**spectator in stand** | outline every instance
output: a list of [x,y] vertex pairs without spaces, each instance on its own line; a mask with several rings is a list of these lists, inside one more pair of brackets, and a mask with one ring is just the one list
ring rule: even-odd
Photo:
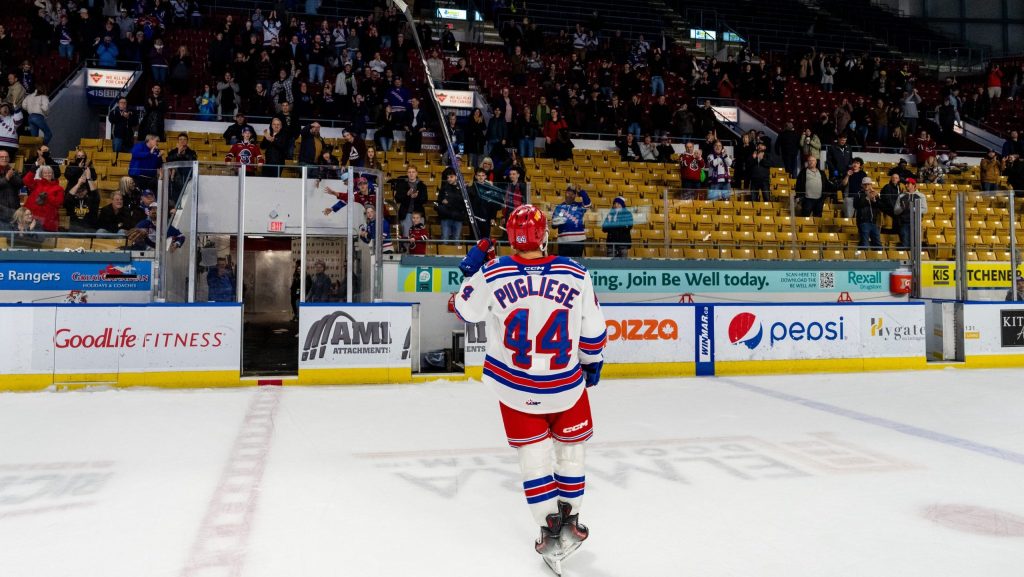
[[35,172],[28,172],[23,179],[24,185],[28,190],[28,196],[24,205],[30,208],[35,216],[40,222],[41,228],[48,232],[57,232],[59,224],[59,209],[63,206],[64,196],[64,190],[54,176],[54,169],[48,165],[44,165],[37,168]]
[[35,216],[29,206],[24,206],[17,209],[14,213],[11,221],[2,223],[4,230],[10,230],[16,233],[8,237],[12,242],[12,247],[17,248],[38,248],[44,239],[38,234],[41,228],[39,221]]
[[211,121],[217,119],[219,106],[218,101],[209,83],[205,83],[199,95],[195,99],[197,107],[197,119],[201,121]]
[[147,96],[144,106],[144,112],[139,124],[138,131],[139,139],[143,138],[147,134],[155,134],[162,142],[165,138],[165,117],[168,110],[168,104],[162,95],[162,87],[159,85],[152,85],[149,96]]
[[69,231],[74,232],[92,232],[96,230],[99,210],[100,198],[98,191],[96,172],[84,151],[76,149],[75,156],[69,162],[65,172],[66,184],[63,205],[69,219]]
[[619,135],[616,141],[616,146],[619,148],[620,160],[628,162],[640,161],[642,157],[642,152],[640,147],[640,143],[636,140],[632,132],[623,135]]
[[673,157],[675,154],[675,150],[671,142],[670,134],[666,133],[663,133],[661,141],[657,146],[657,162],[665,164],[671,164],[673,161]]
[[269,93],[265,88],[263,84],[257,82],[254,86],[254,90],[247,98],[247,112],[255,117],[262,117],[271,116],[274,111],[274,107],[270,99]]
[[408,240],[404,243],[406,252],[411,255],[426,255],[429,238],[429,232],[425,224],[423,212],[418,211],[411,212],[411,225],[406,237]]
[[679,157],[679,161],[681,172],[681,183],[686,197],[693,198],[702,187],[703,177],[703,171],[705,164],[701,150],[695,147],[692,141],[687,141],[684,146],[684,151]]
[[223,137],[225,144],[231,145],[241,141],[243,132],[247,128],[254,136],[256,131],[247,121],[245,114],[239,112],[235,114],[234,121],[223,133]]
[[644,135],[643,140],[639,146],[641,154],[641,160],[645,162],[658,162],[658,147],[653,141],[651,135]]
[[323,260],[318,260],[313,264],[314,274],[308,280],[308,285],[306,299],[307,302],[329,302],[330,298],[331,284],[331,278],[326,273],[326,265]]
[[913,178],[908,178],[906,182],[907,189],[899,194],[893,208],[893,223],[898,232],[901,248],[907,250],[911,249],[911,226],[913,221],[912,216],[913,210],[911,205],[916,204],[920,211],[919,215],[922,219],[928,210],[927,200],[924,194],[917,190],[917,181]]
[[613,199],[612,206],[602,221],[602,229],[606,234],[606,256],[613,258],[627,258],[631,245],[631,230],[633,226],[633,219],[632,214],[626,207],[626,199],[620,195]]
[[1011,129],[1009,137],[1005,141],[1002,147],[1001,156],[1005,158],[1011,155],[1024,155],[1024,142],[1021,141],[1019,131]]
[[729,200],[732,194],[730,184],[731,179],[730,170],[733,160],[725,150],[720,141],[716,141],[713,148],[713,152],[706,159],[707,179],[709,186],[707,200]]
[[902,191],[900,185],[901,178],[898,172],[890,172],[889,177],[890,180],[881,189],[877,206],[878,210],[891,218],[895,219],[894,211],[898,198]]
[[400,120],[393,112],[390,105],[385,105],[382,110],[377,122],[377,126],[374,135],[374,139],[379,149],[384,152],[390,152],[394,142],[394,131],[401,126]]
[[911,151],[915,156],[917,165],[921,166],[927,162],[928,158],[936,156],[936,144],[927,131],[921,131],[920,135],[914,142]]
[[124,193],[119,190],[112,193],[110,203],[100,209],[97,221],[97,232],[114,233],[129,230],[140,220],[135,213],[129,206],[125,199]]
[[216,87],[216,107],[218,120],[223,118],[225,114],[233,116],[237,113],[241,93],[239,84],[235,80],[232,72],[228,71],[223,74],[223,79],[217,82]]
[[993,192],[999,190],[1000,178],[1002,175],[1002,164],[995,151],[990,149],[984,158],[980,162],[980,170],[981,190],[985,192]]
[[535,154],[535,147],[536,139],[540,134],[540,127],[537,122],[529,105],[525,105],[520,115],[515,118],[513,125],[513,132],[518,145],[518,151],[520,156],[524,158],[532,158]]
[[290,145],[289,137],[280,118],[275,117],[271,120],[269,128],[264,129],[263,139],[259,146],[263,150],[266,164],[263,168],[262,175],[275,178],[280,176],[280,170],[288,157],[287,153]]
[[1024,196],[1024,161],[1019,154],[1012,154],[1004,158],[1003,170],[1002,174],[1007,177],[1011,189],[1015,191],[1015,196],[1018,197]]
[[859,157],[854,157],[850,166],[845,174],[838,184],[844,189],[844,198],[854,198],[861,192],[863,180],[867,178],[867,174],[863,169],[864,160]]
[[49,111],[50,101],[45,91],[45,87],[40,84],[36,86],[33,92],[24,98],[22,103],[23,113],[28,114],[28,125],[32,136],[39,136],[41,131],[43,135],[43,143],[48,145],[53,135],[52,131],[47,122],[46,117]]
[[568,132],[569,126],[565,119],[561,117],[560,112],[556,107],[550,110],[550,117],[544,125],[542,133],[545,139],[546,149],[547,156],[559,160],[571,158],[571,148],[566,146],[567,135],[563,135],[563,131]]
[[119,153],[129,150],[132,146],[134,130],[137,122],[135,112],[128,109],[126,98],[120,97],[116,105],[107,116],[111,126],[112,147],[115,154],[114,165],[117,164]]
[[919,116],[918,106],[922,103],[922,99],[918,93],[917,89],[914,89],[910,92],[904,90],[901,101],[903,118],[906,120],[907,132],[910,134],[916,133]]
[[136,143],[131,150],[131,159],[128,173],[142,190],[157,190],[157,180],[160,175],[163,161],[159,147],[159,139],[154,135],[150,134],[145,137],[144,141]]
[[313,165],[317,164],[317,160],[320,156],[321,151],[324,150],[326,144],[324,139],[321,135],[321,125],[317,122],[313,122],[306,126],[303,126],[300,130],[301,142],[300,142],[298,163],[302,165]]
[[803,132],[800,139],[801,155],[801,160],[805,161],[809,157],[820,158],[820,154],[822,144],[819,136],[813,132],[810,128],[806,128]]
[[[169,207],[173,208],[177,206],[178,200],[185,185],[192,175],[192,169],[185,167],[169,168],[169,181],[170,185],[169,198]],[[182,132],[177,135],[177,146],[168,153],[167,159],[167,163],[192,162],[198,160],[198,156],[195,150],[189,148],[189,138],[187,133]]]
[[111,36],[108,34],[103,36],[101,43],[97,45],[95,50],[98,61],[98,66],[102,68],[116,68],[119,54],[119,49]]
[[487,125],[482,112],[480,108],[475,108],[464,129],[465,153],[469,155],[469,164],[474,167],[478,166],[485,153],[484,149],[487,138]]
[[844,134],[840,134],[835,145],[830,146],[826,154],[826,164],[829,176],[834,181],[838,181],[841,175],[845,174],[851,163],[853,158],[853,153],[851,148],[848,144],[848,135]]
[[1001,91],[1004,74],[999,65],[995,63],[991,63],[987,76],[987,89],[989,100],[998,100],[1001,96]]
[[826,197],[835,192],[835,188],[827,175],[818,169],[818,157],[810,156],[804,162],[804,169],[797,178],[794,190],[800,200],[801,216],[806,217],[821,217],[823,213],[823,207]]
[[342,136],[343,141],[340,161],[342,167],[349,167],[360,168],[365,166],[367,157],[367,147],[362,137],[347,129],[343,129]]
[[792,122],[786,122],[783,131],[779,135],[775,145],[775,153],[781,156],[783,164],[786,170],[791,176],[795,177],[797,170],[801,148],[800,136],[796,132]]
[[573,184],[568,184],[564,194],[564,202],[556,206],[552,215],[551,224],[558,229],[558,255],[573,258],[583,257],[586,239],[585,214],[591,207],[591,201],[585,190],[579,189]]
[[12,222],[14,213],[21,205],[21,190],[24,185],[21,177],[10,162],[12,154],[6,149],[0,149],[0,226]]
[[148,59],[154,83],[158,85],[162,85],[166,83],[168,77],[169,63],[163,40],[159,38],[154,40],[153,46],[148,55]]
[[449,167],[442,174],[443,181],[439,188],[437,201],[435,204],[438,214],[441,219],[442,241],[456,241],[461,239],[463,223],[466,217],[465,203],[458,186],[457,177],[453,169]]
[[861,183],[861,189],[854,199],[855,216],[860,235],[860,248],[865,250],[870,248],[881,249],[882,247],[878,222],[880,211],[878,207],[880,195],[872,179],[865,177]]
[[905,158],[901,158],[898,162],[897,165],[888,171],[888,175],[899,174],[901,181],[906,181],[907,178],[914,177],[914,173],[908,168],[908,162]]
[[929,159],[919,169],[919,177],[920,181],[926,184],[944,184],[945,168],[938,162],[938,158],[934,155],[927,158]]
[[218,255],[215,267],[210,268],[207,273],[208,300],[214,302],[233,302],[237,301],[236,294],[237,283],[235,273],[229,265],[227,257]]
[[522,179],[523,176],[517,167],[512,167],[508,173],[508,182],[505,188],[504,204],[506,216],[513,210],[525,202],[528,202],[528,194],[527,185]]
[[748,163],[750,174],[750,189],[751,201],[756,202],[771,202],[770,193],[770,177],[771,161],[767,158],[766,147],[762,144],[758,144],[752,154]]
[[[365,212],[366,222],[365,226],[361,228],[359,235],[362,241],[371,247],[374,245],[377,234],[377,227],[376,212],[374,206],[365,206]],[[394,250],[390,232],[390,224],[386,218],[380,219],[382,235],[381,233],[382,254],[392,254]]]
[[257,166],[263,166],[265,158],[261,153],[261,149],[255,138],[255,133],[251,127],[246,126],[242,131],[241,139],[233,144],[225,157],[225,162],[245,167],[246,175],[255,176]]
[[[410,108],[406,111],[405,126],[406,139],[405,146],[407,152],[418,153],[421,151],[423,133],[428,130],[428,113],[420,107],[420,102],[418,97],[412,97],[409,101]],[[394,103],[392,107],[394,110]]]
[[401,237],[408,237],[412,221],[412,213],[417,212],[424,213],[424,207],[427,200],[427,191],[426,184],[418,178],[418,169],[414,166],[409,166],[407,170],[407,177],[403,179],[397,179],[394,186]]
[[505,114],[501,107],[495,106],[493,112],[491,119],[488,121],[486,133],[486,153],[493,157],[504,158],[504,153],[495,152],[499,147],[503,151],[507,145],[508,131],[508,125]]
[[169,63],[169,80],[168,84],[171,91],[177,94],[184,94],[188,92],[190,75],[192,66],[192,60],[187,47],[182,45],[171,59]]
[[74,51],[74,32],[66,14],[61,14],[58,24],[55,29],[59,55],[63,58],[69,61],[73,60]]

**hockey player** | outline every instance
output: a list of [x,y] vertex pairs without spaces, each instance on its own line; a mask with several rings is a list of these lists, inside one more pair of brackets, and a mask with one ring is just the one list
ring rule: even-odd
[[242,136],[240,141],[233,144],[225,158],[225,162],[244,166],[248,177],[255,175],[255,166],[264,164],[264,158],[258,144],[253,138],[253,131],[247,126],[242,129]]
[[513,210],[505,226],[515,255],[493,259],[493,239],[482,239],[463,260],[459,268],[467,275],[455,299],[455,311],[467,323],[486,321],[488,339],[482,379],[497,393],[508,442],[518,451],[526,500],[541,531],[534,548],[554,571],[560,574],[562,560],[577,549],[588,536],[588,529],[577,521],[585,485],[583,443],[594,433],[586,388],[598,384],[603,360],[602,352],[606,341],[605,322],[588,271],[574,261],[561,256],[545,256],[549,230],[545,213],[528,203]]
[[577,258],[583,256],[586,237],[584,217],[586,212],[591,206],[591,201],[586,191],[581,189],[577,190],[573,184],[568,184],[565,191],[564,202],[555,207],[552,217],[552,225],[558,229],[558,256]]

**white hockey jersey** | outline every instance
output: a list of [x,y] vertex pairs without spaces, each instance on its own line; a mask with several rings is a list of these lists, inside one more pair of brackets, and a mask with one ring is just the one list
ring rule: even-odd
[[455,310],[462,320],[471,323],[486,321],[487,346],[482,379],[494,389],[502,403],[521,412],[536,414],[556,413],[572,408],[586,387],[581,365],[601,361],[606,340],[606,325],[589,274],[583,266],[568,258],[552,256],[531,260],[506,255],[489,262],[470,278],[465,279],[455,300]]

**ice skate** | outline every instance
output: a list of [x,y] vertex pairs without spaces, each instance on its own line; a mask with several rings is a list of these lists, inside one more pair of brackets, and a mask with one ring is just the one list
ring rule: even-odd
[[540,554],[547,565],[556,575],[561,576],[561,561],[563,554],[560,535],[561,535],[563,525],[561,515],[556,512],[547,516],[546,520],[547,525],[541,528],[541,532],[540,536],[535,543],[535,549]]
[[571,514],[572,508],[569,502],[559,501],[559,509],[562,520],[562,528],[559,535],[559,539],[562,551],[562,555],[561,559],[563,561],[577,551],[581,545],[589,536],[589,529],[578,522],[578,514]]

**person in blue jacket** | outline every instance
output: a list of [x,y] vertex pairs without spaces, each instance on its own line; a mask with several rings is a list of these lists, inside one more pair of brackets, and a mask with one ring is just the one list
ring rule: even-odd
[[591,201],[586,191],[581,189],[577,189],[575,185],[569,184],[566,189],[563,203],[556,206],[552,216],[552,225],[558,229],[558,255],[576,258],[583,256],[586,238],[585,223],[584,219],[586,211],[591,207]]
[[208,301],[221,302],[236,302],[236,280],[234,272],[228,265],[228,261],[226,257],[218,255],[216,268],[212,268],[207,271],[208,297]]
[[619,196],[613,200],[612,207],[602,221],[602,230],[607,234],[606,247],[607,257],[626,258],[631,247],[631,230],[633,226],[633,219],[632,214],[626,207],[625,197]]

